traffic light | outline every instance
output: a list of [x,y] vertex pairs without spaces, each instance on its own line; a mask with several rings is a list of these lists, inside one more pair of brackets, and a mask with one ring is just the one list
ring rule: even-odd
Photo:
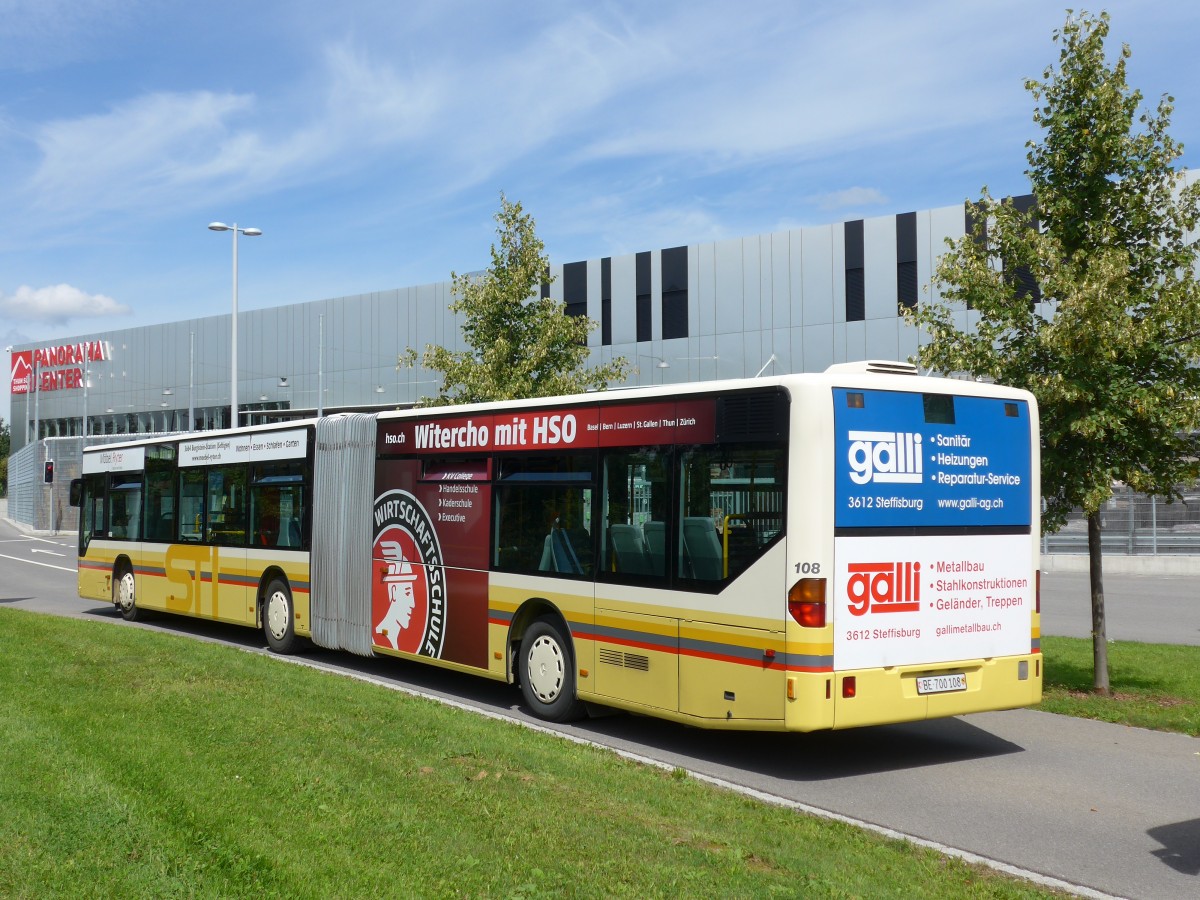
[[44,464],[44,477],[43,479],[45,484],[52,484],[54,480],[54,460],[47,460]]

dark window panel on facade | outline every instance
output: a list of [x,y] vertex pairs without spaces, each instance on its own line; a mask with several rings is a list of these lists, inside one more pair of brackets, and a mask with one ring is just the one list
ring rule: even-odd
[[651,252],[642,252],[635,255],[636,310],[636,341],[641,342],[652,340],[651,269]]
[[863,321],[865,317],[865,273],[864,224],[862,220],[854,220],[844,223],[845,251],[845,270],[846,298],[845,311],[846,321]]
[[896,226],[897,275],[897,296],[898,308],[916,308],[918,296],[916,212],[897,215]]
[[611,257],[601,258],[601,341],[603,346],[610,346],[612,342],[612,316]]
[[563,294],[567,315],[578,316],[587,316],[587,262],[566,263],[563,268]]
[[688,337],[688,252],[685,246],[663,250],[661,263],[662,285],[662,339]]

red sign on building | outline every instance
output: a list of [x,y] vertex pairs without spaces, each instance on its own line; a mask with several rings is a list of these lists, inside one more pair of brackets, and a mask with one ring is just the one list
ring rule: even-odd
[[[107,343],[102,341],[84,342],[15,352],[11,354],[11,376],[10,389],[12,394],[28,394],[35,390],[39,392],[83,388],[86,363],[108,360],[111,356]],[[37,382],[35,387],[34,381],[35,373]]]

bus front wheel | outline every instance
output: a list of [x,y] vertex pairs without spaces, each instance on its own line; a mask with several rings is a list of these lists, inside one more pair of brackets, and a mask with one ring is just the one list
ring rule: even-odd
[[295,648],[297,641],[295,633],[294,611],[291,593],[284,581],[276,579],[271,582],[265,594],[262,617],[264,633],[270,649],[276,653],[285,654],[292,652]]
[[556,620],[540,617],[529,626],[522,640],[519,655],[521,689],[527,704],[539,718],[556,722],[565,722],[580,718],[585,708],[575,695],[576,683],[572,646]]
[[139,611],[136,605],[135,579],[132,570],[125,564],[118,571],[116,580],[113,585],[114,603],[122,617],[127,621],[136,621],[139,617]]

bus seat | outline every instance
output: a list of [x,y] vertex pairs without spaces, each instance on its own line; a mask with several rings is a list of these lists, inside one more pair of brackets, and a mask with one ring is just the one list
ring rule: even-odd
[[164,513],[155,520],[157,530],[153,539],[159,541],[170,542],[175,540],[175,519],[173,513]]
[[665,522],[661,521],[649,521],[642,527],[652,569],[655,574],[663,575],[666,571],[666,561]]
[[258,526],[258,534],[256,543],[262,546],[278,546],[281,539],[278,516],[270,515],[263,515],[260,519]]
[[640,529],[633,525],[613,525],[609,527],[610,543],[614,556],[617,573],[647,575],[654,574]]
[[538,567],[538,571],[549,572],[556,571],[552,539],[552,534],[547,534],[544,540],[542,553]]
[[723,579],[723,553],[711,517],[686,517],[683,521],[683,537],[685,561],[691,577],[702,580],[719,581]]
[[293,518],[288,520],[286,527],[280,529],[279,536],[279,546],[283,547],[298,548],[301,546],[301,539],[299,521]]
[[551,544],[555,570],[562,573],[573,574],[583,574],[582,568],[575,552],[571,545],[567,535],[563,529],[556,526],[552,528],[549,536]]
[[564,528],[563,530],[583,574],[591,575],[594,565],[594,550],[590,532],[585,528],[580,526],[573,528]]

